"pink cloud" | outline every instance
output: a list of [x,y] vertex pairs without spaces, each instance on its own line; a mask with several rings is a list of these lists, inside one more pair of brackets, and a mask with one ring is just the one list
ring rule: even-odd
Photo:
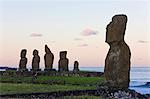
[[140,40],[139,39],[138,43],[150,43],[148,41]]
[[30,37],[42,37],[43,35],[39,33],[32,33],[31,32]]
[[99,32],[91,29],[86,29],[82,31],[81,34],[81,35],[86,36],[97,35],[98,33]]
[[77,46],[81,47],[85,47],[89,45],[87,44],[82,44]]
[[76,41],[79,41],[84,39],[78,38],[73,39]]
[[50,41],[51,43],[55,43],[57,41]]

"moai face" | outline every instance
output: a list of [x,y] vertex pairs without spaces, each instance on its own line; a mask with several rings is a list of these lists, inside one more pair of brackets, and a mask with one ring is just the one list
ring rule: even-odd
[[109,43],[117,41],[121,41],[124,40],[125,28],[126,30],[127,16],[125,15],[117,15],[113,17],[111,22],[107,25],[106,32],[106,42]]
[[26,57],[27,50],[25,49],[24,48],[21,52],[20,57],[21,55],[21,59],[22,58]]
[[61,51],[60,54],[60,59],[65,58],[66,58],[67,52],[68,51]]
[[38,50],[34,50],[33,53],[34,57],[36,55],[38,55]]
[[47,45],[45,45],[45,52],[47,53],[51,53],[51,52]]

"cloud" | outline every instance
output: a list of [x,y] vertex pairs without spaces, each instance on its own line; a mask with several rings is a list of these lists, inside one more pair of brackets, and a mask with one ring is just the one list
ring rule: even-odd
[[97,35],[98,33],[99,32],[91,29],[86,29],[82,31],[81,34],[83,36],[88,36]]
[[149,41],[139,40],[139,41],[136,42],[140,43],[149,43]]
[[30,37],[42,37],[43,35],[39,33],[32,33],[31,32]]
[[89,45],[87,44],[80,44],[82,45],[78,45],[78,47],[85,47]]
[[55,43],[57,41],[50,41],[51,43]]
[[73,39],[76,41],[80,41],[84,39],[78,38]]

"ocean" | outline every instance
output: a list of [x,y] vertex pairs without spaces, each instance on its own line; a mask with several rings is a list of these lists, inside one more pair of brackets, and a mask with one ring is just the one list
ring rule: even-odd
[[[129,89],[133,89],[138,92],[142,94],[150,94],[150,71],[150,67],[132,67],[130,73],[130,85]],[[80,70],[91,71],[104,72],[104,67],[84,67],[80,68]],[[149,84],[146,83],[148,83],[149,81]]]
[[[130,85],[129,89],[133,89],[138,92],[142,94],[150,94],[150,71],[150,67],[132,67],[130,73]],[[80,70],[85,71],[91,71],[104,72],[104,67],[80,67]],[[73,70],[72,66],[71,68],[70,66],[69,70]],[[0,69],[1,72],[3,70],[1,69]],[[149,81],[149,84],[146,83],[148,83]]]

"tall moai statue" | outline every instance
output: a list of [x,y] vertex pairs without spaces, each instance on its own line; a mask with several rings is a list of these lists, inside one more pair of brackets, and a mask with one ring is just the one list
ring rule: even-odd
[[45,51],[46,53],[44,57],[45,67],[45,71],[52,70],[53,66],[54,56],[52,52],[50,50],[46,44],[45,46]]
[[105,66],[104,73],[106,80],[106,85],[107,85],[112,88],[121,88],[125,89],[129,87],[130,77],[130,61],[131,53],[129,48],[127,44],[125,43],[124,38],[126,27],[127,20],[127,16],[125,15],[115,15],[114,17],[113,15],[112,21],[107,25],[106,32],[106,43],[108,43],[110,47],[107,55],[105,61]]
[[26,55],[27,51],[26,49],[22,49],[20,55],[21,58],[19,64],[19,71],[28,71],[27,67],[26,69],[27,61]]
[[76,72],[80,71],[79,70],[79,62],[78,61],[74,61],[74,67],[73,71]]
[[39,66],[40,60],[40,56],[38,54],[38,50],[35,49],[33,52],[32,67],[31,71],[40,71]]
[[58,69],[60,71],[69,71],[68,67],[69,61],[67,57],[66,59],[67,53],[67,51],[61,51],[60,54],[60,58],[58,64],[59,64]]

